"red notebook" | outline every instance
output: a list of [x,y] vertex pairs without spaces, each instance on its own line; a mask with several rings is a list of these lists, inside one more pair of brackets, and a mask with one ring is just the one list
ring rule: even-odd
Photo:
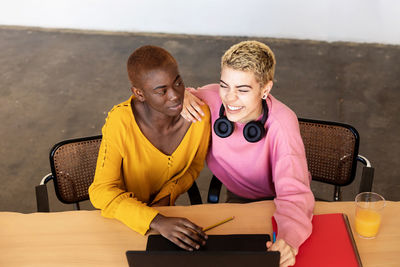
[[[362,266],[362,265],[349,223],[346,215],[341,213],[336,213],[334,214],[330,214],[314,215],[312,220],[313,230],[309,238],[300,246],[298,255],[296,257],[296,263],[294,266],[298,267],[302,266],[307,267],[314,266],[335,267],[339,266],[344,267]],[[277,226],[273,216],[272,218],[273,230],[277,233]]]

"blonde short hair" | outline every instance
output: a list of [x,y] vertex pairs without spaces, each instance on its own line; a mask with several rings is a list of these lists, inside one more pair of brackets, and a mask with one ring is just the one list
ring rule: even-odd
[[228,49],[222,57],[221,62],[221,69],[224,67],[229,67],[236,70],[247,71],[254,73],[256,80],[260,83],[261,87],[265,85],[268,81],[273,81],[276,63],[274,54],[270,48],[263,43],[256,41],[244,41],[234,45]]

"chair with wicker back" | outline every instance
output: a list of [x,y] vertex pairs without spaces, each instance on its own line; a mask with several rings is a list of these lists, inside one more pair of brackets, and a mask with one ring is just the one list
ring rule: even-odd
[[[83,201],[89,200],[88,188],[93,181],[96,167],[98,153],[101,142],[102,135],[75,139],[63,141],[54,145],[50,152],[50,158],[51,172],[43,178],[40,184],[36,188],[37,211],[42,212],[50,212],[48,194],[46,184],[53,179],[56,195],[59,201],[66,204],[74,204],[76,210],[80,209],[79,203]],[[188,192],[191,204],[202,204],[200,193],[195,182]]]
[[334,189],[333,200],[337,201],[341,200],[341,187],[351,184],[355,179],[357,164],[357,160],[365,165],[362,172],[359,192],[371,191],[372,187],[374,170],[366,157],[358,154],[359,148],[360,138],[356,129],[349,125],[341,123],[303,119],[299,119],[300,132],[304,143],[309,170],[313,180],[333,185]]
[[[356,129],[349,125],[335,122],[321,121],[306,119],[299,119],[299,125],[301,134],[305,148],[308,166],[310,172],[313,180],[333,185],[334,187],[333,201],[341,201],[341,187],[351,184],[355,178],[356,172],[357,160],[365,165],[362,172],[359,192],[371,191],[372,187],[374,170],[366,157],[358,155],[359,145],[359,135]],[[213,175],[210,185],[208,196],[208,203],[217,203],[219,200],[219,196],[221,188],[221,182]]]

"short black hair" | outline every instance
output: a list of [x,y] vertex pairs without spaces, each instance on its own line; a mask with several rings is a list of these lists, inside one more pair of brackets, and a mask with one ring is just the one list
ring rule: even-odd
[[166,50],[157,46],[147,45],[141,47],[137,49],[132,53],[128,59],[127,64],[127,70],[130,82],[131,82],[132,86],[137,86],[138,83],[140,83],[142,75],[147,72],[165,65],[173,63],[173,64],[177,65],[175,58]]

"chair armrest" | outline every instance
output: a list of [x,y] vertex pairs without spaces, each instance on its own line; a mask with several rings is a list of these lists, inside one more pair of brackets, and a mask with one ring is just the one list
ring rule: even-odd
[[48,174],[41,180],[40,185],[36,186],[35,188],[37,207],[37,211],[40,212],[48,212],[50,211],[49,206],[48,193],[46,185],[47,183],[48,182],[53,179],[53,177],[51,173],[49,174]]
[[35,187],[36,194],[37,210],[39,212],[49,212],[49,204],[47,188],[45,184],[41,185],[39,185]]
[[198,188],[196,182],[193,182],[193,183],[189,190],[187,191],[188,193],[191,205],[202,204],[202,201],[199,189]]
[[365,167],[372,167],[371,163],[370,162],[365,156],[359,155],[357,156],[357,160],[364,164],[365,165],[367,166]]
[[373,181],[374,175],[374,168],[370,167],[363,167],[360,185],[359,192],[371,192],[372,190]]
[[222,184],[220,180],[217,177],[213,176],[210,183],[208,194],[208,203],[218,203]]
[[360,184],[359,193],[364,192],[371,192],[372,190],[373,181],[374,175],[374,169],[371,165],[370,161],[365,157],[361,155],[358,155],[357,158],[358,161],[362,162],[362,163],[367,166],[364,166],[362,171],[361,180]]

